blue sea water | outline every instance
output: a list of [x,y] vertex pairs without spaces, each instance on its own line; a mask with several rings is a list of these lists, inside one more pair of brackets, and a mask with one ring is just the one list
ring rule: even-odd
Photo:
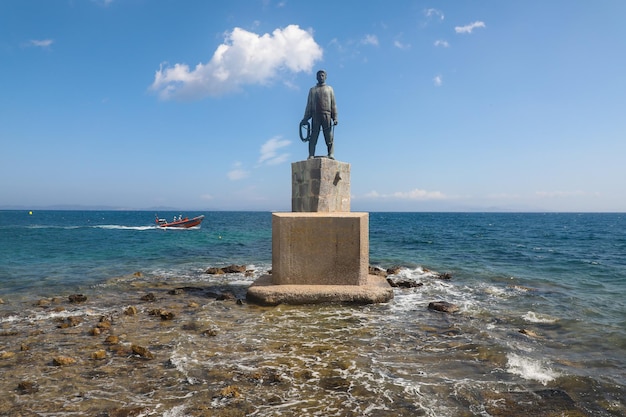
[[[370,264],[384,269],[401,265],[401,276],[428,284],[412,290],[396,289],[395,298],[380,310],[364,310],[381,316],[380,321],[400,330],[389,337],[399,344],[393,349],[413,349],[418,342],[425,352],[438,352],[441,341],[417,336],[443,324],[438,316],[425,316],[427,302],[442,299],[457,304],[466,322],[454,324],[470,335],[465,342],[479,358],[496,356],[494,369],[473,375],[474,359],[457,359],[464,373],[455,380],[481,384],[491,377],[495,382],[507,374],[516,383],[565,389],[589,415],[625,415],[626,405],[623,394],[626,384],[626,214],[558,213],[370,213]],[[181,213],[188,216],[206,215],[201,227],[187,230],[160,229],[155,226],[153,212],[129,211],[0,211],[0,299],[30,299],[81,292],[115,291],[114,277],[129,277],[136,272],[156,280],[174,279],[192,284],[213,279],[204,274],[207,267],[243,264],[258,272],[252,277],[236,277],[239,282],[249,283],[271,268],[271,212],[227,212]],[[595,389],[596,384],[611,393],[587,403],[583,391]],[[454,376],[454,365],[439,356],[431,361]],[[451,273],[452,280],[434,279],[430,271]],[[438,375],[434,368],[420,368],[414,375]],[[471,415],[490,415],[470,403]],[[537,337],[527,338],[516,331],[529,328]],[[455,388],[454,394],[467,399],[468,395],[459,388]],[[423,415],[438,415],[434,405]],[[168,219],[180,213],[157,213]],[[424,327],[414,327],[420,321]]]
[[[0,294],[37,293],[42,295],[58,292],[60,288],[80,288],[101,283],[110,278],[138,271],[189,276],[202,272],[209,265],[229,263],[271,263],[271,215],[267,213],[229,212],[208,212],[202,226],[186,230],[156,227],[154,212],[86,211],[38,211],[31,214],[27,211],[0,211]],[[179,213],[159,213],[160,217],[171,219]]]

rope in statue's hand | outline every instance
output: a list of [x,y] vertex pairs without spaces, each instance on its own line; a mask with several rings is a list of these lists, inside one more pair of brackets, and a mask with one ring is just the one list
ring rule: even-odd
[[[311,134],[311,126],[309,122],[305,120],[302,120],[299,126],[300,127],[299,131],[300,139],[304,142],[306,142],[310,140]],[[304,132],[303,131],[303,127],[304,129],[305,127]]]

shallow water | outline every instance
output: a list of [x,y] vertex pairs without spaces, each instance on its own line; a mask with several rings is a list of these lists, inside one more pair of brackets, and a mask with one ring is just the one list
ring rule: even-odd
[[[424,283],[420,288],[394,288],[395,299],[386,304],[362,306],[334,305],[259,307],[245,302],[246,287],[271,267],[267,213],[226,214],[199,230],[168,233],[136,222],[139,214],[103,214],[102,223],[90,228],[76,227],[74,218],[24,228],[0,225],[0,243],[16,243],[11,249],[0,245],[0,257],[13,263],[3,263],[0,312],[0,392],[0,415],[45,416],[227,416],[231,415],[278,416],[626,416],[626,322],[624,306],[624,231],[596,232],[618,221],[613,217],[590,218],[501,215],[370,214],[371,263],[383,266],[405,265],[395,277]],[[252,274],[205,275],[207,266],[245,263]],[[427,309],[435,299],[455,303],[461,310],[453,315]],[[70,303],[68,297],[78,292],[87,296],[86,302]],[[142,357],[131,349],[133,345],[147,349],[154,357]],[[54,365],[60,355],[76,360],[72,365]],[[451,280],[443,280],[426,268],[453,274]],[[124,314],[130,305],[136,308],[136,315]],[[148,294],[155,294],[153,302],[142,299]],[[215,299],[221,294],[233,294],[224,300]],[[118,336],[116,344],[106,338]],[[103,327],[94,336],[93,327]]]
[[[2,320],[2,350],[14,355],[0,360],[2,375],[1,390],[11,394],[0,399],[0,412],[4,415],[145,415],[182,416],[227,415],[286,416],[499,415],[503,416],[544,415],[545,399],[539,394],[548,388],[560,394],[549,398],[548,404],[567,415],[624,415],[623,388],[612,377],[596,378],[586,374],[588,364],[615,370],[610,358],[580,356],[578,361],[560,359],[557,352],[567,344],[561,341],[563,328],[558,319],[528,313],[526,317],[497,317],[484,310],[467,310],[453,315],[427,310],[427,301],[456,290],[453,283],[444,282],[421,270],[404,270],[405,274],[424,283],[421,288],[397,290],[394,302],[382,305],[358,306],[336,305],[259,307],[235,300],[245,298],[245,289],[253,277],[210,277],[192,287],[189,283],[134,276],[116,278],[87,294],[87,302],[76,304],[63,297],[16,303],[4,301]],[[155,357],[151,360],[132,353],[131,345],[145,346]],[[76,360],[76,364],[54,366],[53,358],[66,355]],[[112,325],[96,336],[90,333],[104,319]],[[150,313],[158,309],[175,313],[170,321]],[[217,302],[214,293],[232,292],[236,298]],[[518,333],[521,327],[533,330],[538,336],[531,337]],[[77,325],[62,329],[69,317],[76,317]],[[24,382],[32,384],[34,393],[17,387]],[[106,343],[109,335],[119,336],[119,344]],[[104,359],[92,359],[93,353],[104,349]],[[123,314],[130,305],[138,309],[135,315]],[[148,293],[155,294],[155,301],[141,300]],[[526,399],[522,406],[516,402],[522,397]]]

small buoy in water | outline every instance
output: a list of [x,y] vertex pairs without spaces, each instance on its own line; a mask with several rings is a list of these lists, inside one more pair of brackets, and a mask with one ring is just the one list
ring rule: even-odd
[[222,239],[222,237],[220,236],[218,236],[218,239]]
[[29,215],[32,215],[33,214],[32,211],[29,211]]

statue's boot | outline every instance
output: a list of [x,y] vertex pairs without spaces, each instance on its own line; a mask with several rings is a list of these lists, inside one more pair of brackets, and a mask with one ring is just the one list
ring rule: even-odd
[[331,159],[335,159],[334,156],[334,142],[331,142],[331,143],[327,145],[328,151],[328,157]]

